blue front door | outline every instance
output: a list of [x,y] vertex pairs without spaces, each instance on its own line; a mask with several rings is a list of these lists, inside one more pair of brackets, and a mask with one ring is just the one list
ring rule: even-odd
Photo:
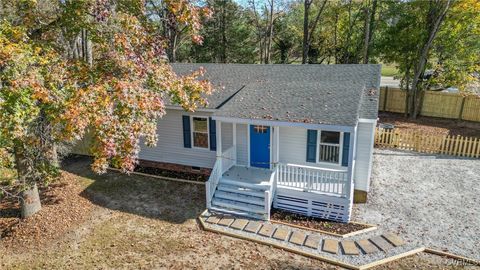
[[266,126],[252,125],[250,127],[250,165],[253,167],[270,168],[270,127]]

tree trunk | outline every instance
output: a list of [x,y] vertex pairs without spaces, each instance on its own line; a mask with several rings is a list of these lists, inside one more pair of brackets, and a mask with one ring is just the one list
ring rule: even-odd
[[338,23],[339,15],[337,11],[335,13],[335,20],[334,37],[334,56],[335,64],[339,63],[338,62],[338,57],[337,40]]
[[226,27],[226,11],[227,13],[226,7],[227,1],[225,0],[222,3],[222,9],[221,14],[222,12],[221,21],[221,28],[220,26],[222,38],[221,41],[221,45],[220,62],[222,63],[226,63],[227,61],[227,46]]
[[23,218],[27,218],[34,215],[35,214],[39,211],[41,210],[41,203],[37,186],[36,184],[32,184],[34,185],[28,189],[24,190],[21,194],[22,199],[21,202],[21,217]]
[[367,7],[367,11],[365,25],[365,38],[363,62],[364,64],[368,64],[369,62],[369,58],[373,39],[375,22],[375,18],[377,6],[377,0],[373,0],[371,9]]
[[405,108],[404,117],[408,117],[408,114],[410,110],[409,108],[410,104],[410,95],[411,97],[409,82],[410,84],[410,73],[409,75],[410,70],[410,66],[409,65],[406,69],[405,76],[405,88],[406,92],[405,101]]
[[269,20],[268,37],[266,51],[265,64],[269,64],[271,60],[271,51],[273,35],[273,20],[274,4],[274,0],[270,0],[269,2],[270,8]]
[[423,90],[421,86],[422,81],[421,80],[425,71],[429,51],[438,32],[448,10],[450,6],[451,0],[447,0],[447,1],[440,12],[435,18],[433,14],[435,8],[435,3],[431,3],[431,9],[428,16],[432,16],[431,21],[432,24],[427,26],[429,29],[428,38],[423,45],[420,52],[419,56],[418,61],[414,69],[414,74],[412,84],[413,101],[414,105],[410,113],[411,118],[416,119],[420,111],[420,107],[421,95]]
[[311,3],[312,0],[305,0],[304,3],[304,11],[303,30],[303,41],[302,64],[306,64],[308,60],[308,53],[309,27],[309,11]]
[[29,166],[26,159],[23,154],[20,148],[15,148],[15,160],[18,178],[18,179],[21,184],[25,185],[26,189],[21,192],[21,218],[28,218],[36,213],[41,210],[41,204],[40,200],[37,186],[35,182],[28,181],[29,173]]
[[370,30],[370,11],[368,7],[365,10],[365,17],[364,36],[364,41],[363,58],[363,62],[364,64],[368,64],[369,60],[369,44],[370,36],[369,38]]

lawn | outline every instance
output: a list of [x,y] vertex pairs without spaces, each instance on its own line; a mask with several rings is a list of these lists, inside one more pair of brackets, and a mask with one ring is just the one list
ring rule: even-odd
[[[20,222],[15,232],[0,241],[0,269],[156,269],[160,268],[177,269],[339,269],[328,264],[267,246],[204,231],[199,226],[195,218],[205,209],[204,186],[166,181],[133,175],[124,175],[116,172],[112,172],[99,176],[90,172],[88,160],[82,159],[65,163],[64,179],[44,192],[50,200],[45,202],[42,210],[34,219]],[[416,267],[434,269],[454,269],[445,267],[450,262],[431,255],[422,254],[380,267],[376,269],[409,269]]]
[[381,74],[382,76],[393,77],[399,75],[399,71],[397,67],[393,64],[382,64]]

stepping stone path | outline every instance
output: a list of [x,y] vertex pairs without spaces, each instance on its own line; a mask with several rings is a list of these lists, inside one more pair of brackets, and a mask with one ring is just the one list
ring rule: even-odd
[[347,255],[359,255],[359,251],[356,246],[354,241],[346,240],[344,241],[342,241],[341,244],[343,251],[344,254]]
[[290,242],[297,245],[302,246],[305,241],[306,237],[306,235],[302,232],[296,231],[294,232],[293,232],[290,238],[289,242]]
[[283,227],[278,227],[273,235],[273,239],[274,237],[275,239],[285,241],[290,233],[291,232],[287,229]]
[[220,217],[216,215],[210,215],[212,216],[208,217],[206,221],[213,224],[216,224],[220,221]]
[[396,247],[403,245],[405,243],[399,236],[392,233],[386,233],[382,235],[386,240]]
[[245,219],[236,219],[231,225],[230,227],[238,230],[243,230],[249,221]]
[[377,248],[367,239],[359,239],[361,240],[357,240],[356,242],[360,247],[363,252],[367,254],[370,254],[379,251],[378,248]]
[[252,220],[226,215],[213,214],[207,217],[202,217],[209,225],[208,226],[228,227],[235,230],[250,234],[269,238],[284,242],[286,246],[289,243],[302,247],[309,248],[311,253],[318,254],[324,253],[335,254],[341,254],[355,256],[364,256],[381,251],[386,252],[397,247],[404,245],[405,241],[397,235],[389,232],[369,238],[364,238],[353,241],[353,240],[339,238],[338,240],[327,238],[322,234],[296,228],[291,228],[285,225],[281,225],[264,221]]
[[321,237],[318,235],[312,235],[314,234],[307,236],[307,240],[306,240],[304,245],[307,247],[313,248],[314,249],[318,249],[319,243],[320,245]]
[[271,237],[275,229],[275,227],[273,225],[269,224],[264,224],[258,233],[260,235],[267,237]]
[[323,243],[322,251],[334,254],[337,254],[338,252],[338,242],[337,240],[329,239],[325,239]]
[[394,247],[384,239],[384,238],[380,236],[376,236],[372,238],[370,238],[370,241],[376,246],[383,251],[387,251]]
[[256,221],[250,221],[246,226],[244,230],[248,232],[255,233],[257,233],[260,227],[261,227],[261,223]]
[[225,216],[216,224],[220,225],[229,227],[227,226],[229,226],[234,222],[234,218]]

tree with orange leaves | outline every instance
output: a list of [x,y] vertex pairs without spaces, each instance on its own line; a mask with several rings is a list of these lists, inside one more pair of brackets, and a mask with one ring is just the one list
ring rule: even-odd
[[[156,123],[165,113],[165,103],[167,99],[189,111],[207,104],[206,96],[211,93],[212,88],[209,82],[197,79],[204,73],[202,69],[185,76],[178,76],[165,60],[164,39],[152,30],[144,11],[145,4],[142,0],[114,1],[99,0],[57,1],[20,0],[13,3],[11,8],[18,12],[15,20],[0,22],[0,148],[9,149],[13,154],[18,175],[15,192],[0,186],[3,194],[18,197],[22,206],[22,217],[29,217],[41,209],[37,185],[47,183],[58,177],[58,166],[55,161],[57,156],[56,145],[80,141],[88,131],[92,136],[93,171],[104,173],[110,163],[126,172],[133,171],[138,157],[140,139],[144,138],[147,145],[156,145]],[[186,1],[165,1],[169,8],[189,28],[188,32],[196,42],[202,42],[197,33],[201,27],[199,19],[203,10]],[[67,42],[77,36],[80,31],[87,31],[93,44],[92,61],[69,56]],[[39,9],[48,4],[49,10]]]

